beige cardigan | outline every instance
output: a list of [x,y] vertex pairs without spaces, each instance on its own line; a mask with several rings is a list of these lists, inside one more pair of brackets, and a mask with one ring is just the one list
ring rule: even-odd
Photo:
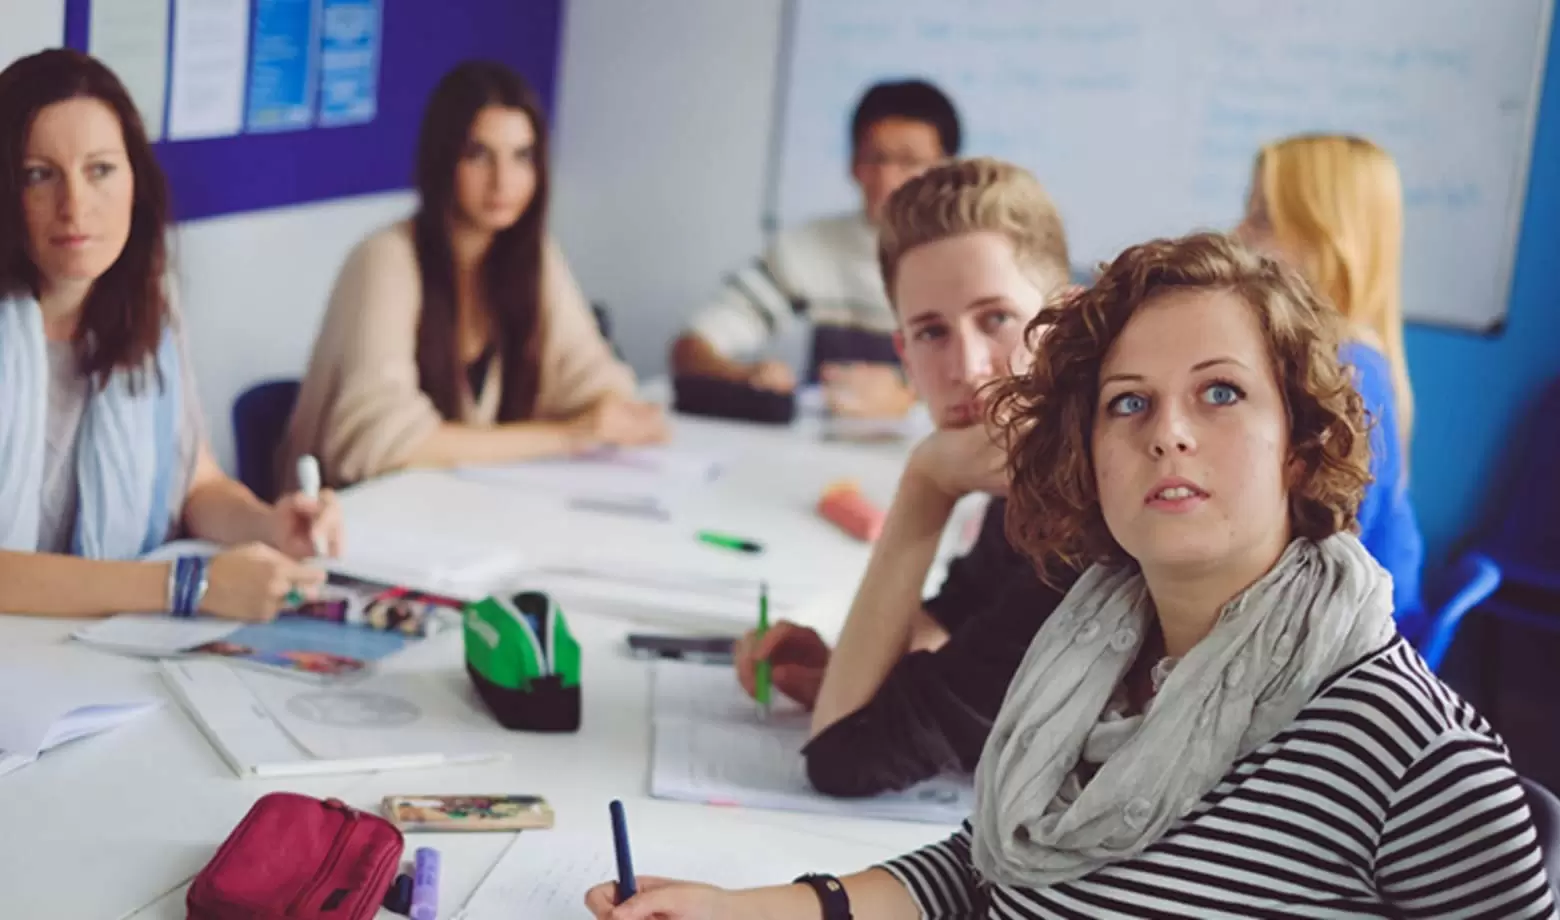
[[[326,485],[341,487],[404,467],[413,448],[445,420],[420,388],[416,354],[421,282],[409,220],[378,231],[354,248],[338,276],[279,459],[277,473],[285,490],[292,485],[297,457],[310,452],[318,458]],[[558,247],[550,238],[545,246],[542,273],[540,369],[535,419],[562,420],[577,415],[605,393],[633,394],[635,382],[631,371],[613,357]],[[480,395],[464,389],[462,423],[479,426],[494,425],[502,394],[503,368],[495,357]]]

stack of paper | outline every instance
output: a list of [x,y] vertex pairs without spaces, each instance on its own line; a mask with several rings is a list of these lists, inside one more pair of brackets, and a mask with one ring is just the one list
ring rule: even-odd
[[767,720],[760,720],[754,703],[742,692],[730,670],[693,663],[662,660],[655,663],[653,704],[654,738],[650,794],[661,798],[778,810],[958,825],[973,809],[973,787],[968,777],[939,777],[900,792],[852,800],[831,799],[812,790],[808,783],[801,749],[809,738],[808,715],[776,694],[777,703]]
[[68,679],[44,670],[6,665],[0,667],[0,776],[34,762],[42,753],[65,743],[107,731],[159,707],[162,701],[152,698],[129,698],[83,686],[78,680]]
[[[741,633],[756,625],[760,580],[754,577],[722,576],[650,564],[626,558],[606,559],[599,556],[590,562],[547,564],[524,570],[516,578],[516,583],[527,590],[546,591],[567,611],[578,608],[596,614],[674,627]],[[771,612],[778,618],[797,619],[804,606],[819,599],[818,587],[784,580],[770,583]]]
[[526,490],[565,497],[573,507],[630,509],[648,517],[668,518],[686,495],[715,481],[722,471],[722,461],[701,453],[666,447],[608,449],[569,459],[531,461],[509,465],[463,468],[457,471],[462,478],[493,485]]
[[[439,536],[401,534],[382,528],[365,527],[351,531],[343,557],[312,561],[328,572],[365,581],[398,586],[445,595],[464,600],[480,599],[503,585],[520,568],[522,561],[514,552]],[[206,541],[185,540],[166,544],[146,556],[147,560],[170,560],[183,555],[214,555],[220,548]]]

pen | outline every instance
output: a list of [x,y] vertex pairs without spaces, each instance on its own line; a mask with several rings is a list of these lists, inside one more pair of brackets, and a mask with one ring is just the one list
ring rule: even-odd
[[609,805],[612,827],[617,868],[617,903],[621,904],[636,895],[637,889],[630,852],[624,808],[620,800],[613,800]]
[[747,553],[759,553],[763,551],[762,545],[755,541],[711,531],[700,531],[697,536],[700,541],[711,545]]
[[[305,454],[298,459],[296,469],[300,493],[313,500],[318,500],[321,486],[321,474],[317,459],[313,455]],[[323,557],[327,555],[324,540],[316,533],[312,538],[316,557]]]
[[[767,719],[770,711],[771,699],[771,665],[767,659],[760,659],[756,665],[755,694],[760,719]],[[757,640],[761,643],[769,627],[767,580],[760,583],[758,628],[756,632]]]

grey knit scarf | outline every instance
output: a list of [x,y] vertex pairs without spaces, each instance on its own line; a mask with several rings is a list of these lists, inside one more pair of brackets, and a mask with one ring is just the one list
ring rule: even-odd
[[1264,577],[1227,604],[1215,626],[1176,666],[1130,736],[1107,745],[1108,755],[1081,787],[1075,773],[1094,735],[1110,725],[1100,719],[1139,651],[1155,614],[1142,577],[1134,568],[1096,566],[1087,571],[1036,635],[1010,687],[977,767],[973,854],[976,868],[987,881],[1008,887],[1042,888],[1083,876],[1106,864],[1133,857],[1155,841],[1219,782],[1234,762],[1255,750],[1292,722],[1328,677],[1384,645],[1394,633],[1391,579],[1352,535],[1338,534],[1319,543],[1297,538]]

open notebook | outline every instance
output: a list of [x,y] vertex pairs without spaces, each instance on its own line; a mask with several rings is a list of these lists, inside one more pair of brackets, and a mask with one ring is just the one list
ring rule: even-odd
[[314,687],[254,670],[234,668],[219,660],[165,661],[161,666],[164,680],[220,755],[239,777],[276,777],[430,767],[504,759],[504,732],[481,712],[465,687],[464,672],[380,674],[344,685]]
[[0,665],[0,776],[36,761],[43,753],[66,743],[110,730],[158,708],[162,702],[154,698],[137,698],[89,687],[44,670],[12,665]]
[[846,801],[824,796],[810,789],[801,750],[808,738],[808,714],[778,694],[770,718],[760,721],[755,705],[738,686],[730,669],[677,661],[656,661],[654,668],[653,716],[654,734],[650,790],[653,797],[755,808],[956,825],[969,815],[973,806],[973,786],[968,777],[938,777],[900,792]]

